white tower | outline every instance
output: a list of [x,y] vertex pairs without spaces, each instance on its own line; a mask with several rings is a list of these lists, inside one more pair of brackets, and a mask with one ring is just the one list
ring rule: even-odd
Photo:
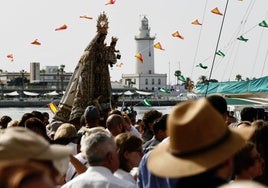
[[136,53],[139,54],[138,53],[142,54],[143,62],[142,64],[136,57],[136,72],[133,74],[123,74],[122,77],[122,82],[124,86],[132,87],[138,89],[138,90],[149,91],[156,91],[162,87],[166,87],[167,75],[168,74],[161,74],[155,73],[154,66],[154,43],[155,37],[151,37],[150,34],[150,29],[148,26],[148,19],[144,16],[141,21],[141,27],[139,28],[140,32],[138,36],[135,36],[135,38],[137,49]]
[[137,58],[136,63],[136,74],[154,74],[154,43],[155,37],[151,37],[150,34],[150,29],[148,25],[148,20],[144,15],[144,17],[141,21],[141,23],[140,32],[138,36],[135,36],[136,43],[137,47],[137,53],[143,54],[142,55],[143,59],[143,63],[141,63]]

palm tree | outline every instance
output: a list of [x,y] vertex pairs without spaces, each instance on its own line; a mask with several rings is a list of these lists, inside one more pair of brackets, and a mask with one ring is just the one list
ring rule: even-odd
[[63,91],[63,81],[64,77],[63,74],[65,71],[64,72],[65,65],[61,64],[63,65],[60,65],[60,68],[58,70],[58,74],[61,73],[60,77],[61,83],[61,91]]
[[177,82],[177,86],[178,85],[178,81],[180,76],[181,76],[181,71],[180,70],[176,70],[174,74],[176,78]]
[[238,76],[237,74],[235,80],[240,81],[242,81],[242,77],[239,73]]

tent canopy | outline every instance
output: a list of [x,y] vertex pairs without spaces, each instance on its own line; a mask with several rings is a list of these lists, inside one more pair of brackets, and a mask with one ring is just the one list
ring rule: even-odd
[[51,91],[53,92],[45,93],[44,96],[58,96],[60,94],[55,91]]
[[37,93],[25,91],[23,91],[24,94],[28,96],[38,96],[40,94]]
[[19,96],[19,93],[16,91],[12,91],[14,92],[6,93],[5,92],[4,96]]

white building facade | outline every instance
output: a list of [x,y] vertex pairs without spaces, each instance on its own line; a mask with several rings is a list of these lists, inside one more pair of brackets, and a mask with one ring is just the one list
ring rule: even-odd
[[154,43],[155,37],[151,37],[150,34],[150,30],[148,22],[148,19],[144,16],[141,22],[140,32],[139,35],[135,36],[136,43],[137,49],[137,55],[139,52],[142,56],[144,62],[140,62],[137,58],[136,61],[136,69],[134,74],[123,74],[122,77],[122,84],[126,86],[135,88],[139,90],[150,91],[154,91],[159,89],[163,87],[166,88],[167,82],[167,74],[159,74],[155,73],[154,68]]

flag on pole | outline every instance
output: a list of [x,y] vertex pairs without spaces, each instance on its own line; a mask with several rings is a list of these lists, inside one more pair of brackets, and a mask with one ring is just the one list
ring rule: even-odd
[[220,56],[225,57],[225,54],[220,50],[219,50],[215,53]]
[[168,89],[164,88],[160,88],[160,90],[158,91],[166,93],[170,93],[170,91]]
[[148,99],[144,98],[146,99],[143,99],[142,103],[146,106],[151,107],[152,107],[152,106]]
[[53,114],[55,114],[58,110],[58,109],[54,102],[52,102],[48,104],[48,106]]

